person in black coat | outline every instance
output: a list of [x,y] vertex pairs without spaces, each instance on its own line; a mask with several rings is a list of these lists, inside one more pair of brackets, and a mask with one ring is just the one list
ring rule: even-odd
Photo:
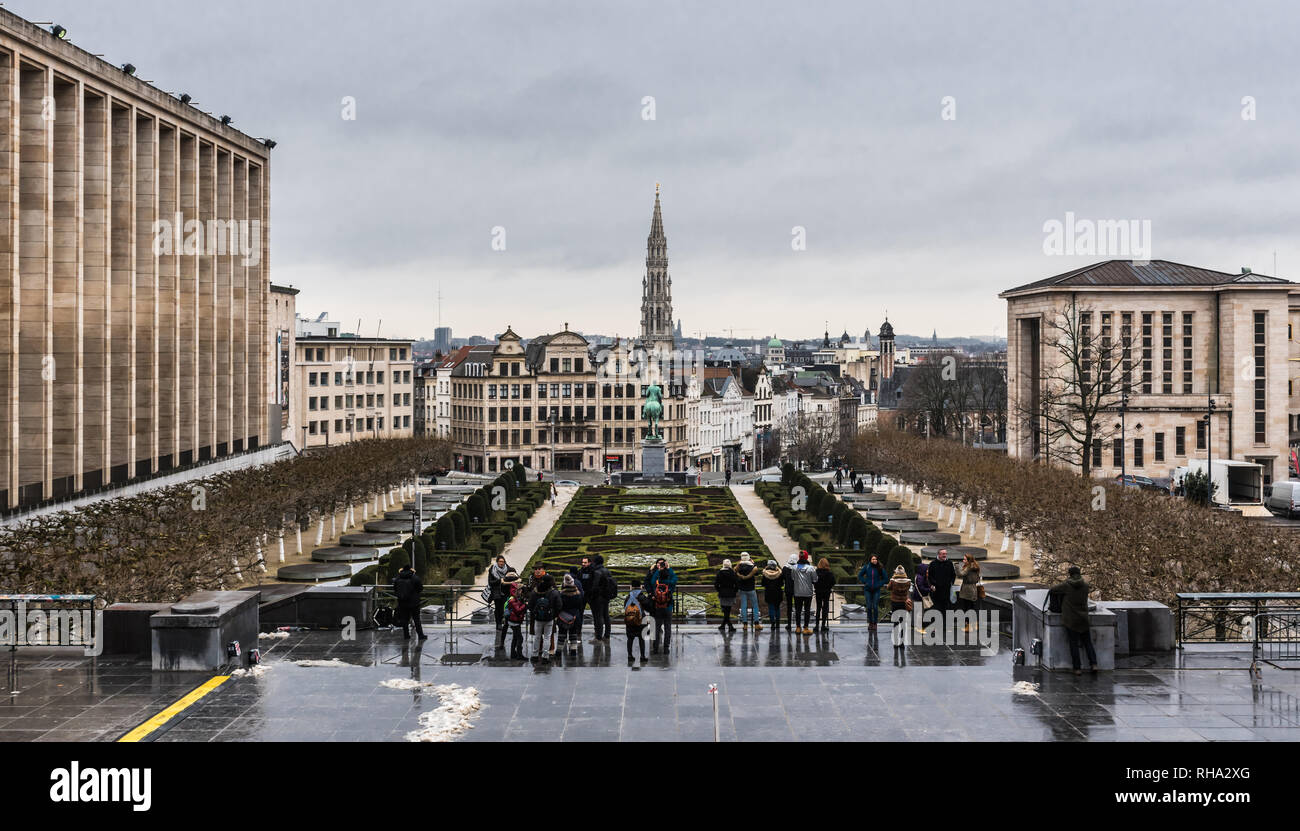
[[797,555],[791,555],[788,559],[786,566],[782,568],[787,609],[787,620],[786,627],[787,631],[791,631],[795,615],[793,597],[794,599],[793,570],[798,560]]
[[393,578],[393,588],[397,601],[397,618],[402,627],[405,640],[410,638],[410,627],[413,622],[418,640],[428,639],[423,631],[420,619],[420,601],[423,583],[409,564],[403,566]]
[[815,629],[824,632],[829,632],[829,616],[830,598],[835,582],[835,577],[826,558],[821,558],[818,564],[815,577],[814,588],[816,603]]
[[731,621],[731,612],[739,591],[739,581],[729,559],[724,559],[722,566],[715,576],[714,588],[717,593],[722,614],[722,622],[718,630],[725,632],[729,629],[733,633],[736,627]]
[[593,642],[600,641],[608,642],[610,638],[610,619],[609,606],[617,594],[617,584],[609,570],[604,565],[603,555],[596,554],[591,557],[592,569],[591,584],[587,592],[587,598],[592,612],[594,633]]
[[938,557],[929,564],[926,575],[932,590],[931,597],[934,609],[941,612],[946,612],[951,608],[950,599],[950,590],[956,581],[956,573],[954,564],[948,559],[947,549],[940,549]]

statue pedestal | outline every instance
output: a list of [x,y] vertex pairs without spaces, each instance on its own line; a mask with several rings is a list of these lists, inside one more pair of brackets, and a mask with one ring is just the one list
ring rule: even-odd
[[641,478],[645,480],[656,480],[665,478],[666,464],[666,449],[662,439],[648,439],[642,440],[642,451]]

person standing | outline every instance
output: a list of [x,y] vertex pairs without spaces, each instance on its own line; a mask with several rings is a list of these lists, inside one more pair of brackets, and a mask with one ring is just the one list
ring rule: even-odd
[[611,573],[604,565],[604,559],[602,555],[597,554],[592,556],[592,574],[591,587],[587,597],[592,612],[594,633],[593,643],[597,641],[608,641],[610,637],[610,620],[609,605],[617,596],[617,584]]
[[661,645],[666,654],[669,650],[671,639],[671,619],[673,608],[673,596],[678,580],[677,576],[664,558],[660,558],[650,576],[649,590],[653,605],[653,613],[656,624],[652,653],[658,653]]
[[643,589],[634,581],[630,586],[629,594],[625,602],[623,618],[625,626],[627,639],[627,656],[629,665],[634,662],[633,641],[639,642],[641,662],[647,661],[644,634],[644,612],[641,596]]
[[[890,601],[893,647],[897,650],[902,650],[907,642],[903,632],[899,631],[899,625],[894,616],[898,611],[911,611],[912,604],[910,597],[912,582],[908,577],[904,567],[900,565],[895,570],[888,584]],[[910,622],[904,621],[901,625],[905,627],[910,626]]]
[[420,619],[420,605],[422,589],[422,582],[409,563],[404,563],[393,579],[393,589],[397,602],[397,617],[403,630],[404,639],[409,639],[411,624],[413,623],[418,640],[426,640]]
[[791,554],[786,565],[782,570],[784,581],[784,591],[787,610],[787,622],[786,626],[787,632],[791,631],[795,618],[794,582],[793,573],[798,561],[797,555]]
[[776,560],[769,559],[761,574],[761,581],[764,592],[764,601],[767,606],[769,622],[774,632],[779,628],[780,620],[780,611],[783,600],[786,580],[785,575]]
[[585,596],[573,574],[566,574],[563,579],[560,594],[560,605],[556,620],[559,632],[559,649],[575,655],[581,636],[581,627]]
[[810,554],[806,551],[800,551],[797,563],[791,573],[793,588],[796,624],[796,629],[800,634],[811,635],[811,604],[815,589],[816,572],[810,562]]
[[722,624],[718,627],[720,632],[735,631],[735,627],[731,620],[731,611],[738,593],[738,582],[736,574],[732,567],[730,559],[724,559],[720,568],[715,576],[714,587],[718,597],[722,615]]
[[517,589],[522,587],[518,576],[513,568],[508,568],[501,580],[499,588],[503,598],[501,622],[498,628],[498,635],[496,646],[499,649],[504,647],[504,642],[509,628],[508,613],[508,602],[515,594]]
[[956,571],[954,565],[948,558],[948,552],[946,548],[941,548],[935,560],[930,563],[927,574],[927,579],[932,589],[931,594],[935,610],[945,613],[951,609],[951,590],[956,581]]
[[843,468],[836,468],[835,481],[837,485],[842,485],[843,479]]
[[732,476],[732,471],[728,466],[725,470],[724,478],[725,476],[725,485],[729,486]]
[[835,579],[828,560],[823,557],[818,561],[815,577],[815,583],[816,613],[814,631],[829,632],[829,612],[831,601],[831,596],[835,583]]
[[928,608],[927,601],[932,605],[933,601],[929,600],[932,588],[928,581],[929,564],[923,563],[916,565],[916,574],[912,591],[912,596],[914,603],[920,603],[923,608]]
[[983,594],[981,567],[976,559],[967,553],[958,572],[961,582],[958,598],[958,607],[960,611],[965,612],[973,611],[978,614]]
[[551,486],[550,497],[552,506],[554,509],[557,505],[558,487],[553,479]]
[[529,606],[534,625],[534,646],[531,654],[534,660],[549,661],[553,651],[554,627],[561,603],[560,592],[555,588],[552,578],[544,574],[533,586]]
[[[593,583],[595,570],[593,558],[585,556],[580,559],[580,566],[577,571],[576,576],[578,586],[582,593],[585,603],[591,602],[594,596]],[[581,617],[580,615],[577,634],[581,637]]]
[[1049,592],[1062,595],[1062,623],[1066,630],[1074,675],[1081,675],[1080,646],[1084,648],[1088,657],[1091,673],[1097,673],[1097,658],[1094,645],[1091,638],[1088,599],[1093,588],[1081,577],[1081,570],[1076,566],[1070,566],[1066,580],[1052,587]]
[[878,556],[873,554],[860,570],[857,577],[864,589],[864,602],[867,612],[870,632],[878,629],[878,616],[881,592],[888,581],[884,568],[880,562]]
[[759,575],[759,570],[748,552],[742,552],[740,561],[734,568],[738,582],[739,598],[739,611],[738,616],[742,621],[742,628],[747,629],[752,621],[756,633],[762,629],[756,587],[756,581]]
[[517,580],[510,585],[510,597],[506,605],[506,620],[511,632],[510,655],[511,660],[524,660],[522,627],[527,618],[528,610],[528,604],[524,599],[524,585]]
[[494,563],[488,570],[488,580],[489,598],[493,608],[494,620],[498,634],[495,646],[499,649],[503,647],[505,634],[504,617],[504,608],[509,596],[508,587],[503,585],[503,579],[510,570],[503,556],[498,555]]

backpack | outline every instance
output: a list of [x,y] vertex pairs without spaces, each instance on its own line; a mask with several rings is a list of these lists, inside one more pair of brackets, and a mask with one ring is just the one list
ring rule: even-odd
[[536,620],[544,622],[552,620],[554,616],[552,610],[550,597],[546,594],[542,594],[538,596],[534,614]]
[[627,604],[624,611],[624,623],[629,627],[635,627],[642,625],[642,611],[638,602],[632,602]]
[[654,607],[657,609],[667,609],[671,603],[672,589],[667,583],[656,583],[653,591]]
[[602,584],[603,597],[607,599],[612,599],[617,596],[618,590],[618,585],[611,573],[607,570],[601,569],[604,571]]

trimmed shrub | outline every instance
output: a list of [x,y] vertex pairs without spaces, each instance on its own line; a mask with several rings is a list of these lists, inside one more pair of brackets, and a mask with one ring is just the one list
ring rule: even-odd
[[898,545],[898,541],[893,537],[886,534],[882,534],[875,548],[875,552],[882,563],[887,562],[888,558],[894,547]]
[[908,575],[909,579],[914,579],[916,571],[916,562],[913,554],[910,549],[902,545],[895,545],[892,549],[887,560],[882,559],[886,564],[887,574],[892,575],[896,568],[901,565]]
[[402,548],[392,548],[388,554],[388,559],[387,563],[389,570],[395,573],[405,566],[411,564],[410,556],[406,550]]
[[466,502],[468,512],[472,521],[479,522],[486,521],[489,517],[486,502],[478,492],[474,492],[469,497]]

